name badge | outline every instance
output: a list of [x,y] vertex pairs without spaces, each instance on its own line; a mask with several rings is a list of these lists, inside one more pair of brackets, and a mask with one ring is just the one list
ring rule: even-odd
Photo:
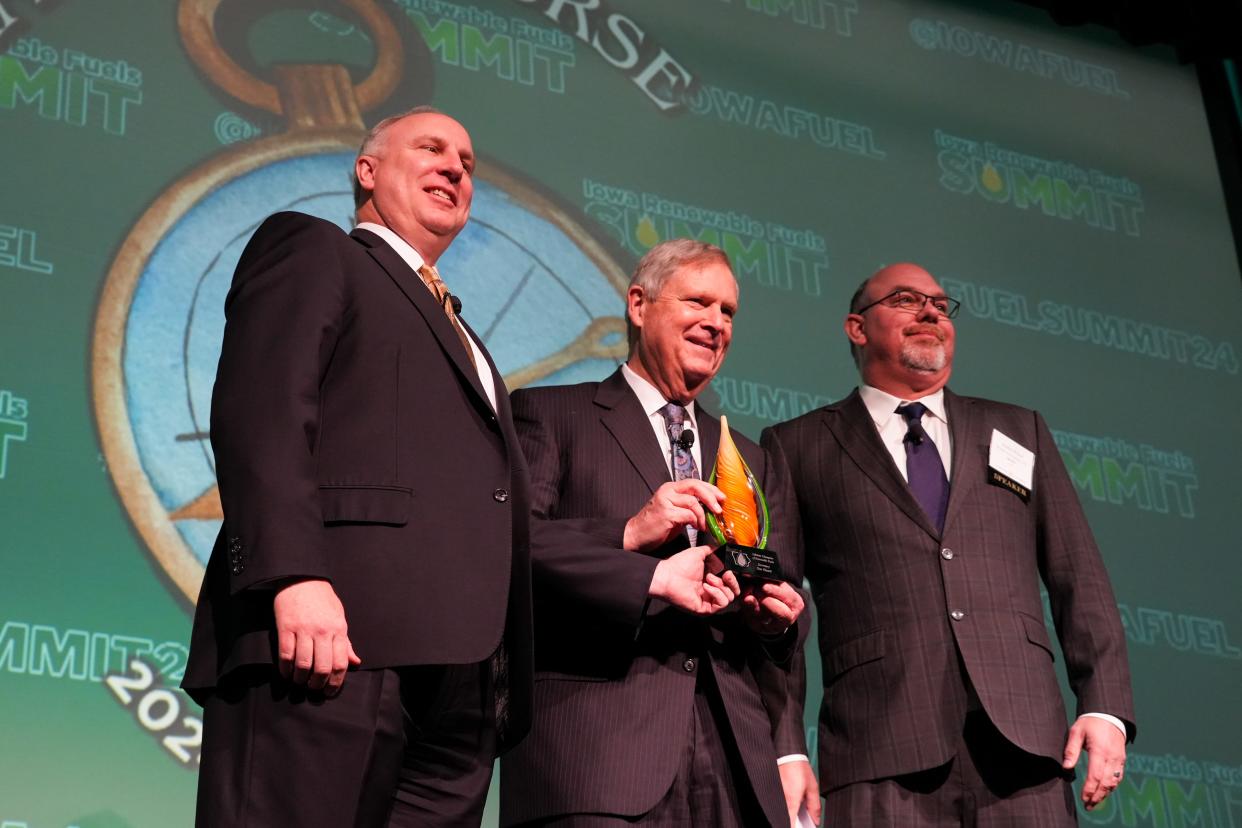
[[1035,457],[1034,453],[995,428],[992,433],[988,462],[988,482],[1011,491],[1025,502],[1029,502],[1033,481],[1033,474]]

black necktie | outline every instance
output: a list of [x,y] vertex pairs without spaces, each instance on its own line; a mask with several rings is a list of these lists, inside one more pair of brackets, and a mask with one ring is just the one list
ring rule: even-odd
[[907,478],[910,489],[938,531],[942,534],[950,489],[938,448],[922,426],[921,419],[928,409],[924,404],[915,402],[901,405],[896,410],[908,421],[908,431],[904,438],[907,466]]

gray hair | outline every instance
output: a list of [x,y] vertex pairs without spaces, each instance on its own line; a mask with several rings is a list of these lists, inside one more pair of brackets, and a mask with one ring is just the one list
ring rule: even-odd
[[[398,122],[410,116],[422,114],[445,114],[434,107],[427,105],[420,105],[398,114],[389,116],[376,123],[366,134],[357,154],[356,158],[366,155],[374,155],[383,140],[384,134],[391,127]],[[356,210],[369,198],[369,192],[363,189],[358,179],[355,166],[352,176],[352,187]]]
[[[630,281],[630,287],[639,286],[648,300],[658,298],[667,282],[677,271],[687,266],[719,263],[732,270],[727,254],[716,245],[689,238],[675,238],[660,243],[650,249],[640,260]],[[632,352],[638,334],[629,317],[627,304],[626,322],[628,342]]]

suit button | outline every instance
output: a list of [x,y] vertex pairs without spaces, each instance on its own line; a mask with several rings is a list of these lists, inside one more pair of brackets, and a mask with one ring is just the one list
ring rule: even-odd
[[695,668],[695,660],[692,658],[686,658],[683,662],[682,666],[684,670],[688,673],[693,672]]
[[945,547],[940,550],[940,554],[944,560],[951,560],[954,558],[955,554],[952,549]]
[[506,502],[509,498],[509,492],[503,488],[498,488],[494,490],[493,495],[494,500],[500,503]]
[[950,617],[955,621],[960,621],[965,617],[965,613],[963,611],[954,609],[950,613]]

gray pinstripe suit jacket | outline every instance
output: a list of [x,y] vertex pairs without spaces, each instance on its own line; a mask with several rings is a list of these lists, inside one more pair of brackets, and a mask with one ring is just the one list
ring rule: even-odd
[[[658,557],[622,551],[624,524],[670,476],[668,463],[636,398],[619,370],[602,383],[518,390],[512,398],[515,421],[531,470],[533,514],[592,534],[617,551],[607,556],[598,550],[535,556],[536,687],[534,721],[528,738],[501,761],[501,823],[509,824],[566,813],[643,814],[670,789],[690,738],[697,672],[711,668],[754,789],[773,826],[787,823],[776,763],[778,754],[806,752],[801,704],[788,704],[802,692],[789,690],[789,664],[776,664],[736,616],[721,615],[708,622],[673,608],[647,607],[646,594]],[[771,538],[770,548],[789,554],[781,566],[793,584],[801,583],[801,564],[787,471],[770,465],[757,445],[735,433],[738,445],[773,504],[787,503],[788,523]],[[700,408],[697,418],[704,473],[712,466],[719,439],[719,422]],[[662,558],[688,546],[684,537],[659,551]],[[799,627],[805,636],[806,612]]]
[[[968,707],[967,675],[991,720],[1008,739],[1026,751],[1060,760],[1067,733],[1066,714],[1053,668],[1054,652],[1044,621],[1039,581],[1045,585],[1078,711],[1106,712],[1125,720],[1132,738],[1134,718],[1124,637],[1112,589],[1083,512],[1048,429],[1038,413],[1011,405],[945,393],[952,439],[951,492],[943,535],[939,535],[920,507],[883,444],[858,393],[764,432],[763,444],[775,456],[789,459],[803,523],[807,569],[818,614],[825,697],[818,722],[822,788],[932,768],[950,759]],[[1034,483],[1028,504],[1009,490],[987,483],[988,448],[994,427],[1036,453]]]

